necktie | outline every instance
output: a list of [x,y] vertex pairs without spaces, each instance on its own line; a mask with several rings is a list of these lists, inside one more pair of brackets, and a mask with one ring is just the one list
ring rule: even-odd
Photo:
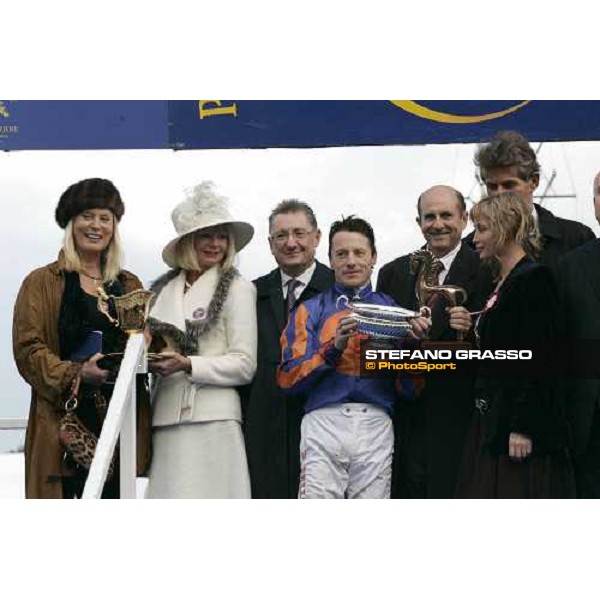
[[301,283],[297,279],[293,278],[287,281],[287,287],[287,311],[288,317],[291,312],[293,308],[296,301],[295,290]]

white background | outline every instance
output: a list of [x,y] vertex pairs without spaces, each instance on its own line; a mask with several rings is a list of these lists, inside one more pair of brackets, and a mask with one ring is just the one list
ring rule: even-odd
[[[422,502],[178,502],[62,503],[6,501],[0,506],[2,597],[26,596],[50,599],[76,595],[91,598],[122,597],[301,598],[555,598],[597,596],[597,504],[592,502]],[[471,1],[401,4],[397,2],[343,3],[307,0],[301,3],[251,2],[88,2],[60,1],[41,3],[22,0],[2,7],[2,93],[9,98],[323,98],[590,98],[597,95],[597,18],[578,0],[561,5],[528,4],[511,0],[487,4]],[[218,170],[199,164],[192,179],[164,166],[170,182],[154,186],[137,178],[132,189],[118,173],[131,170],[124,164],[105,171],[120,186],[128,207],[123,225],[130,266],[150,277],[157,254],[145,257],[144,244],[154,236],[156,248],[168,237],[167,216],[181,186],[209,177],[243,210],[251,193],[271,191],[264,208],[285,196],[298,195],[317,205],[323,223],[349,206],[361,215],[365,196],[371,209],[387,184],[377,180],[379,161],[368,161],[363,176],[372,193],[354,196],[353,186],[311,177],[312,164],[290,189],[268,188],[280,168],[247,183],[228,166]],[[50,218],[58,194],[82,173],[77,166],[46,187],[35,156],[29,166],[11,167],[28,158],[25,153],[1,159],[1,185],[15,172],[47,204],[23,210],[24,195],[2,199],[3,273],[22,275],[36,262],[52,259],[61,239]],[[449,180],[450,166],[423,173],[419,164],[397,167],[396,179],[389,181],[391,198],[411,206],[422,187]],[[151,187],[165,204],[160,232],[148,229],[144,239],[136,240],[142,200]],[[382,251],[390,256],[412,249],[385,238],[379,217],[372,215]],[[589,198],[592,178],[600,162],[597,154],[583,168],[579,193]],[[319,206],[332,186],[346,196],[333,215]],[[14,288],[5,288],[1,312],[5,316]],[[100,164],[92,159],[83,176],[95,175]],[[158,177],[157,170],[146,163],[145,180]],[[398,181],[409,183],[410,192],[400,197]],[[252,209],[252,221],[261,222],[265,216]],[[3,329],[5,353],[9,344]],[[236,180],[226,181],[225,170]]]

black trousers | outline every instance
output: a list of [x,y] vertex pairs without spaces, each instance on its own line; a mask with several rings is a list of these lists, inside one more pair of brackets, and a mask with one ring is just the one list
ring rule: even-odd
[[428,497],[427,488],[427,469],[425,415],[424,404],[417,401],[414,405],[399,407],[394,422],[394,437],[395,441],[391,498],[402,498],[419,499]]
[[588,445],[585,452],[573,460],[574,466],[577,496],[579,498],[600,498],[600,410],[596,409],[590,433]]

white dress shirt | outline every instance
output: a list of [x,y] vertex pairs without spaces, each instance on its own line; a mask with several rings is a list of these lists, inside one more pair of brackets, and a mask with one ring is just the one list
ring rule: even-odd
[[294,291],[296,300],[299,298],[303,291],[310,281],[316,269],[316,261],[315,261],[300,275],[296,277],[290,276],[280,269],[282,284],[283,299],[287,299],[288,287],[287,285],[289,280],[295,279],[299,282]]
[[451,267],[452,263],[460,250],[462,242],[460,242],[455,248],[439,259],[443,263],[444,267],[439,276],[439,284],[442,285],[444,284],[446,277]]

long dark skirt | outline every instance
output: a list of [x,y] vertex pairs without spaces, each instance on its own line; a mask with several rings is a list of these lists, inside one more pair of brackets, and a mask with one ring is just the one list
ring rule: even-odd
[[[63,477],[62,481],[63,487],[63,498],[68,499],[78,499],[82,497],[83,492],[87,478],[88,472],[80,467],[74,465],[72,471],[72,475]],[[120,499],[120,491],[118,466],[117,464],[112,478],[105,482],[101,497],[103,499]]]
[[492,454],[488,446],[484,443],[485,435],[485,417],[476,412],[471,430],[467,438],[464,455],[459,475],[456,494],[457,498],[575,498],[575,483],[572,465],[567,450],[545,455],[533,455],[522,461],[511,459],[507,454],[503,455]]

